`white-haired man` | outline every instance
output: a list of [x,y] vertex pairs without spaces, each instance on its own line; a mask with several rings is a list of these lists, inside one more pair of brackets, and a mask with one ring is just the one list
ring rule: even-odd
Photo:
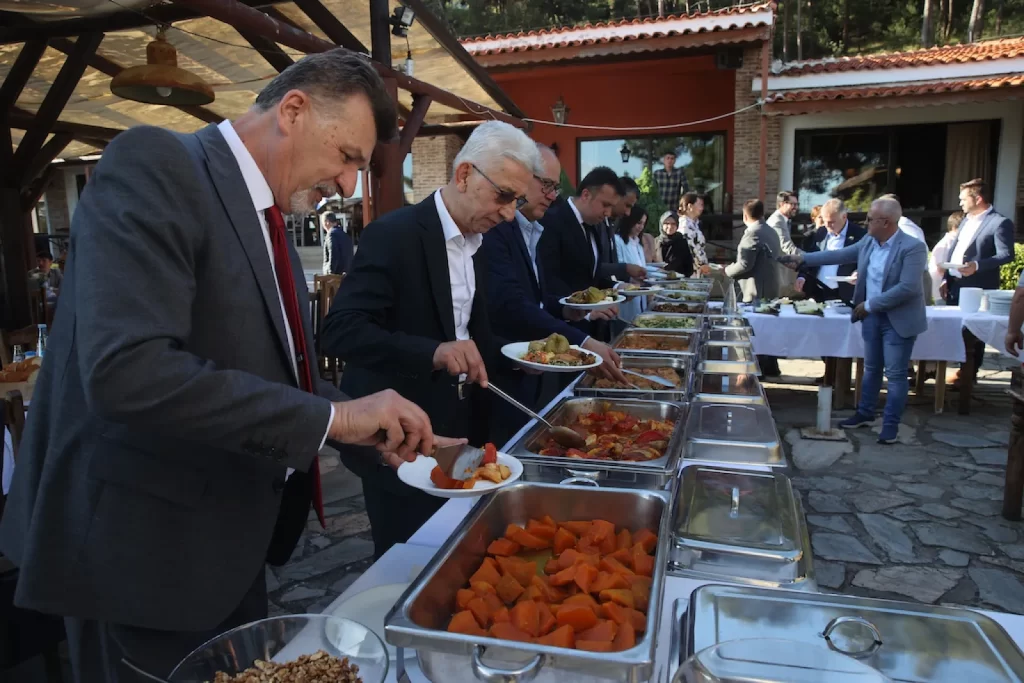
[[[520,130],[502,122],[489,122],[477,127],[455,159],[450,182],[419,204],[394,211],[367,226],[349,272],[324,323],[322,341],[324,351],[347,362],[340,388],[355,398],[391,388],[426,411],[434,430],[481,445],[488,438],[486,417],[478,412],[487,402],[472,398],[476,385],[487,386],[487,364],[498,358],[500,345],[490,328],[486,292],[486,269],[479,251],[484,233],[500,223],[514,219],[516,209],[523,205],[532,176],[543,172],[540,155],[534,142]],[[345,464],[361,477],[377,558],[394,544],[406,541],[444,502],[400,482],[391,468],[353,454],[342,454]]]
[[839,424],[845,428],[867,426],[874,422],[883,371],[888,382],[887,398],[878,443],[895,444],[909,388],[907,373],[915,338],[927,329],[921,274],[927,255],[926,245],[900,230],[898,222],[902,212],[899,203],[891,199],[877,199],[872,204],[867,216],[868,236],[850,246],[837,250],[783,256],[779,260],[792,268],[803,262],[807,267],[856,263],[859,274],[852,299],[855,308],[852,315],[854,321],[862,321],[862,333],[865,349],[865,361],[861,400],[854,415]]

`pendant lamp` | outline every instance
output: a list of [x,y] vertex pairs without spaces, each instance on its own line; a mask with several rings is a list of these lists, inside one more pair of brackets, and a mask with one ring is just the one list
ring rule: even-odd
[[214,91],[202,78],[178,67],[176,49],[165,39],[164,30],[160,28],[155,39],[147,45],[147,64],[125,69],[111,79],[110,88],[111,92],[121,98],[146,103],[178,106],[189,105],[205,105],[214,101]]

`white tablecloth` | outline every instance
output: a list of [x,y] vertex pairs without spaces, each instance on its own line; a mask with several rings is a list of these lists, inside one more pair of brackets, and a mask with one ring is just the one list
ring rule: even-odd
[[[996,315],[986,312],[979,312],[963,318],[963,324],[975,337],[996,349],[1005,356],[1013,358],[1005,349],[1004,341],[1008,326],[1008,316],[1002,315]],[[1024,354],[1018,354],[1018,360],[1024,361]]]
[[[753,343],[754,353],[789,358],[817,358],[821,357],[864,358],[864,349],[860,323],[851,323],[849,314],[827,309],[824,317],[797,314],[791,305],[782,306],[779,316],[748,312],[744,314],[754,332]],[[961,332],[963,316],[958,307],[946,306],[931,306],[926,309],[928,328],[915,342],[912,360],[922,360],[963,362],[965,358]]]

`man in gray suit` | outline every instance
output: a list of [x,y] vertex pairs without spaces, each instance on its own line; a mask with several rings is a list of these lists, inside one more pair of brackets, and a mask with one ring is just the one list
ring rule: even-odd
[[[776,209],[765,222],[776,232],[781,249],[781,254],[792,255],[801,253],[801,251],[792,240],[791,231],[791,222],[798,212],[799,206],[797,195],[789,190],[778,191]],[[792,295],[797,276],[789,270],[779,267],[779,284],[780,294],[787,295]]]
[[13,483],[0,529],[0,548],[21,570],[14,600],[18,606],[65,617],[75,682],[125,681],[122,658],[165,678],[179,660],[214,634],[267,615],[264,562],[285,563],[307,521],[311,498],[320,514],[318,452],[325,440],[376,446],[392,465],[431,449],[436,440],[425,412],[390,390],[352,401],[309,371],[313,350],[302,264],[285,231],[282,211],[307,215],[322,196],[349,195],[377,140],[394,136],[396,113],[382,80],[365,59],[337,51],[305,57],[273,79],[241,118],[185,135],[147,126],[124,131],[107,147],[77,207],[60,306],[29,413]]
[[856,263],[859,275],[854,292],[852,320],[862,322],[862,332],[865,348],[865,361],[861,401],[854,415],[840,423],[844,429],[870,425],[875,419],[875,412],[883,371],[889,385],[879,443],[894,444],[909,388],[907,371],[916,337],[927,329],[921,274],[928,253],[925,245],[899,229],[900,204],[892,199],[878,199],[873,202],[867,216],[868,235],[853,245],[834,251],[822,251],[780,258],[781,262],[792,267],[802,262],[809,266]]

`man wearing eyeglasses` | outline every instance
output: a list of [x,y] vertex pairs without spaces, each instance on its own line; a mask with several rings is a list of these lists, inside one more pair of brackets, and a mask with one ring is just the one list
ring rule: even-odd
[[[527,203],[517,211],[514,220],[500,224],[484,236],[482,250],[489,268],[489,310],[492,328],[496,334],[511,341],[526,341],[544,338],[554,333],[564,335],[571,344],[578,345],[601,356],[604,362],[594,371],[602,377],[627,382],[620,369],[621,361],[611,348],[566,322],[583,320],[582,312],[562,306],[548,290],[545,275],[537,260],[537,246],[544,229],[540,220],[559,194],[560,163],[552,149],[538,142],[543,172],[532,176],[526,192]],[[545,395],[557,390],[556,382],[545,382],[545,376],[530,376],[514,368],[494,378],[501,387],[528,406],[539,409],[545,402]],[[511,437],[526,421],[524,414],[505,403],[494,402],[491,436],[498,443]]]
[[[494,120],[477,127],[457,156],[451,181],[420,204],[393,211],[366,227],[351,267],[323,324],[323,351],[347,362],[340,388],[354,398],[389,388],[423,408],[436,432],[467,439],[477,447],[490,440],[480,387],[485,387],[503,341],[494,336],[488,314],[489,273],[480,250],[484,234],[500,223],[514,220],[516,209],[526,203],[525,194],[534,174],[543,172],[536,144],[519,129]],[[406,541],[444,502],[400,482],[392,469],[343,453],[343,463],[361,478],[377,558],[394,544]]]

